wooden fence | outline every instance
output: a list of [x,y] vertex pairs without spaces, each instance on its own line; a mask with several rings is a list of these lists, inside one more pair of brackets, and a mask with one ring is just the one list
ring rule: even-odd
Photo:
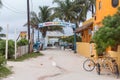
[[16,53],[17,57],[19,57],[23,55],[28,53],[28,45],[24,46],[19,46],[17,49],[17,55]]

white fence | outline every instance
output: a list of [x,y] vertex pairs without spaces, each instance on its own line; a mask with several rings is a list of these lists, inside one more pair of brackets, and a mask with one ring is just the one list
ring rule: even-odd
[[20,46],[17,48],[17,52],[16,56],[19,57],[23,55],[28,53],[28,45],[26,46]]

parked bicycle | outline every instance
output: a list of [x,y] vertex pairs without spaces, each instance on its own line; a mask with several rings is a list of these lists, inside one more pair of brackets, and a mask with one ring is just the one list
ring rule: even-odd
[[114,59],[108,55],[104,55],[103,57],[98,59],[99,60],[96,64],[96,70],[99,76],[101,73],[102,69],[105,69],[109,71],[114,74],[114,75],[117,79],[119,76],[119,72],[118,65],[115,59]]
[[95,63],[93,59],[94,59],[94,55],[91,55],[90,58],[86,59],[83,64],[84,71],[85,70],[90,72],[94,70],[96,64]]
[[99,76],[101,73],[102,69],[107,69],[108,70],[116,76],[117,79],[119,76],[119,72],[118,65],[115,59],[114,59],[108,55],[100,56],[99,56],[97,60],[94,60],[94,55],[91,55],[91,57],[84,61],[83,66],[84,70],[89,71],[89,72],[94,70],[96,67],[96,70]]

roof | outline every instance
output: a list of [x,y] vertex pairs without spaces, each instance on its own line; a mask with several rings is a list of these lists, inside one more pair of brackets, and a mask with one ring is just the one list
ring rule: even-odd
[[90,22],[86,24],[81,26],[82,27],[77,28],[75,32],[78,33],[86,29],[91,25],[94,23],[92,22]]

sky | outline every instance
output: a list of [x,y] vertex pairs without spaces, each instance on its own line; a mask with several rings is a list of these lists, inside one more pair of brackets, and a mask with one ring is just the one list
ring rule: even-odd
[[[18,36],[21,31],[27,31],[27,27],[22,26],[27,22],[27,0],[2,0],[3,6],[0,10],[0,25],[3,29],[3,31],[1,32],[6,33],[6,28],[8,24],[9,28],[9,36],[8,34],[9,39],[14,39],[15,27],[17,31],[17,34]],[[52,0],[29,0],[30,2],[30,11],[35,11],[37,13],[39,12],[39,8],[37,7],[42,6],[46,5],[51,7],[56,6],[56,4],[52,4]],[[69,31],[66,31],[67,34],[69,34]],[[70,32],[73,30],[69,29],[70,31]],[[67,30],[68,30],[68,29],[64,29]],[[35,32],[37,32],[36,30]]]
[[[8,34],[9,39],[14,39],[15,33],[14,35],[15,31],[16,28],[17,32],[17,37],[21,31],[27,31],[27,27],[22,26],[27,22],[27,0],[2,0],[3,6],[0,10],[0,25],[3,29],[3,31],[1,32],[6,33],[6,28],[8,24],[9,28],[9,36]],[[54,0],[29,0],[30,2],[30,11],[35,11],[37,13],[39,12],[39,8],[37,7],[41,6],[45,6],[46,5],[52,7],[56,6],[56,4],[52,4],[52,1]],[[71,35],[73,34],[73,32],[71,28],[64,28],[66,34]],[[36,33],[38,32],[36,31],[35,31]]]

